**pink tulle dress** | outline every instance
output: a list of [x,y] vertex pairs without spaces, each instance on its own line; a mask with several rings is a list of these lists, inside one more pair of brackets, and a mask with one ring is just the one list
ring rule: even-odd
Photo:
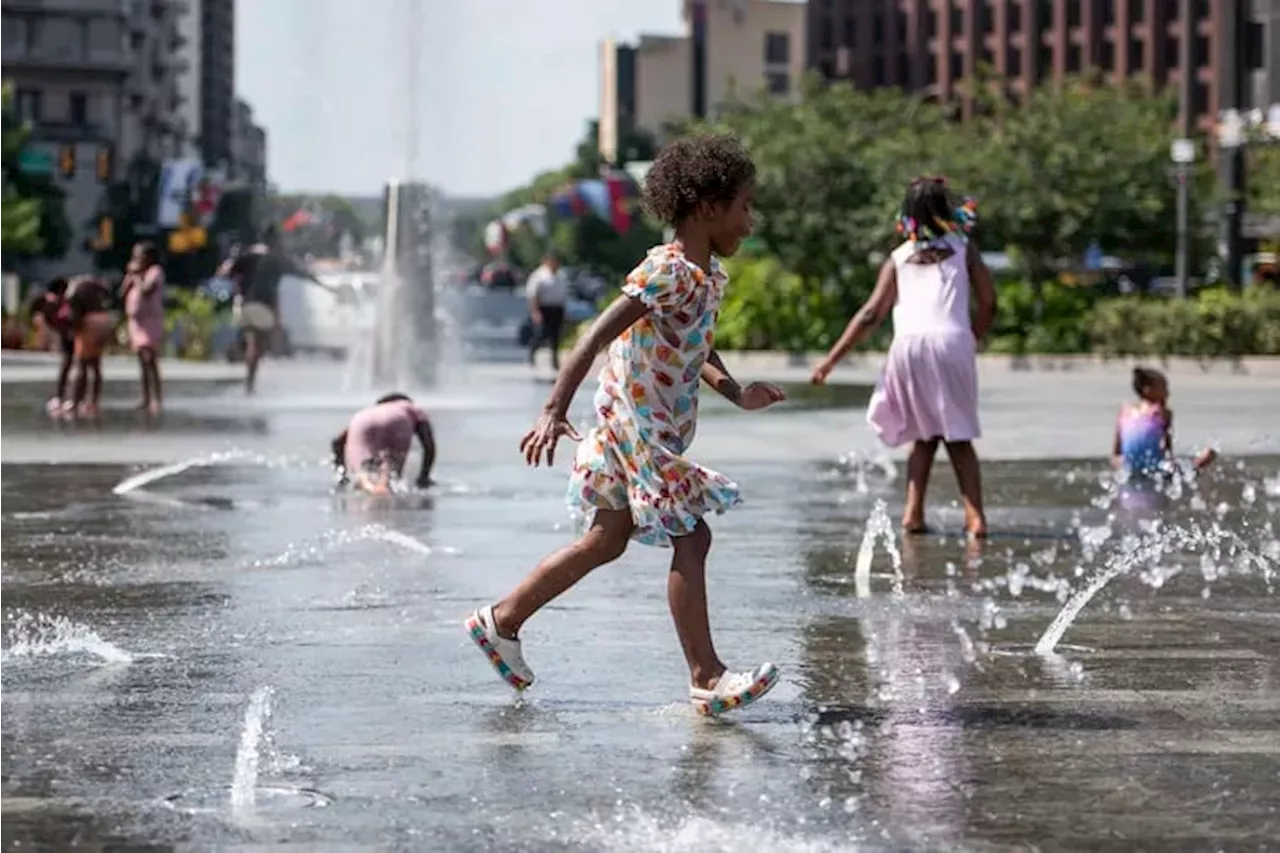
[[964,240],[954,235],[944,239],[953,254],[934,264],[909,262],[920,244],[906,242],[891,255],[896,269],[897,299],[892,313],[894,336],[878,386],[868,406],[867,421],[886,444],[895,447],[909,442],[939,438],[950,442],[976,439],[981,435],[977,410],[976,343],[972,332],[970,314],[970,285]]
[[[161,350],[164,338],[164,310],[163,306],[164,272],[158,264],[150,267],[144,272],[132,275],[132,281],[125,298],[125,309],[128,320],[128,328],[131,345],[134,352],[149,349],[157,353]],[[143,292],[146,286],[150,286],[149,292]]]

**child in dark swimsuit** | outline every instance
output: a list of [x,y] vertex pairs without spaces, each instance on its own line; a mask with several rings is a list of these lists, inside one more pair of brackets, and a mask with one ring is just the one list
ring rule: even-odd
[[69,281],[61,276],[51,280],[43,293],[36,296],[30,304],[30,315],[48,330],[59,337],[61,348],[61,358],[54,396],[47,401],[46,408],[50,414],[60,414],[65,406],[71,406],[66,399],[66,388],[74,358],[74,339],[71,328],[70,307],[65,299]]

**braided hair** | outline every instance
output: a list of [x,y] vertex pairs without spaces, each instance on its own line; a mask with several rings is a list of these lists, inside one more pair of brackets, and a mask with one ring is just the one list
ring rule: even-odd
[[909,185],[898,216],[897,231],[907,241],[915,245],[917,251],[933,248],[941,248],[947,237],[954,235],[966,242],[977,221],[977,205],[975,199],[964,197],[955,205],[946,177],[921,176],[913,179]]

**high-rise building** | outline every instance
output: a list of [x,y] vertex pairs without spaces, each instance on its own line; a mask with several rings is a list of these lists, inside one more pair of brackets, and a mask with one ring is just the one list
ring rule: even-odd
[[642,35],[633,47],[610,40],[601,44],[600,71],[601,90],[600,119],[601,154],[613,160],[617,144],[630,128],[660,135],[668,122],[693,116],[709,117],[735,96],[750,96],[761,90],[782,97],[794,96],[805,67],[806,4],[789,0],[683,0],[685,31],[679,35]]
[[266,162],[266,131],[255,123],[252,107],[244,100],[236,99],[232,126],[232,156],[229,173],[229,177],[232,181],[244,183],[255,189],[265,191],[267,179]]
[[48,172],[66,194],[65,213],[75,236],[64,260],[41,264],[34,272],[42,276],[91,269],[91,254],[84,244],[88,226],[103,205],[105,185],[127,173],[128,166],[140,157],[156,162],[179,153],[189,131],[182,118],[179,80],[189,62],[181,50],[180,18],[190,12],[191,0],[60,0],[56,3],[30,0],[3,0],[1,4],[3,49],[0,55],[3,77],[13,85],[16,115],[32,125],[25,168]]
[[[1276,23],[1280,5],[1274,0],[1194,0],[1189,23],[1181,20],[1182,0],[812,0],[808,5],[808,64],[829,79],[846,79],[861,88],[891,86],[966,103],[959,85],[983,64],[1009,80],[1012,91],[1025,91],[1042,82],[1094,69],[1115,82],[1142,74],[1158,85],[1176,85],[1181,79],[1181,40],[1190,38],[1192,83],[1190,100],[1193,117],[1206,130],[1214,125],[1221,109],[1259,107],[1280,101],[1280,54]],[[1231,76],[1239,71],[1249,79],[1237,94]]]
[[206,166],[214,168],[230,167],[234,159],[233,149],[236,90],[235,61],[235,0],[198,0],[200,24],[200,151]]

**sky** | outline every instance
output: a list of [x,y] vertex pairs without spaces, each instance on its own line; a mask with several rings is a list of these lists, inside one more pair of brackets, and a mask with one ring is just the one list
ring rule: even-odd
[[[489,196],[520,186],[541,171],[568,163],[598,105],[597,65],[598,44],[603,38],[634,39],[639,32],[676,33],[681,27],[681,0],[242,0],[236,4],[236,66],[238,94],[253,106],[256,121],[268,130],[268,177],[284,191],[374,195],[388,178],[404,175],[409,159],[410,42],[418,43],[419,140],[416,175],[456,196]],[[416,30],[409,14],[415,5],[420,10]]]

